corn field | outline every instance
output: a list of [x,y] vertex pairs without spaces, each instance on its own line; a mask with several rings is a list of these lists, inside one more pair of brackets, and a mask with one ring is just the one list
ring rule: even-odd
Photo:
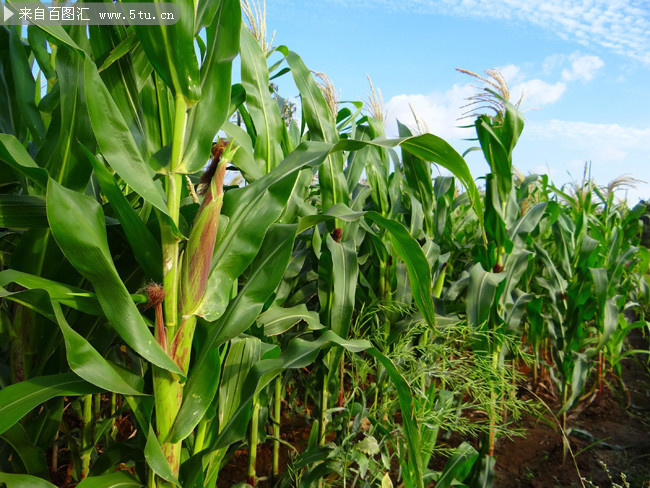
[[[526,414],[539,415],[544,408],[534,391],[545,383],[559,400],[553,413],[561,430],[571,428],[567,413],[606,390],[621,388],[621,364],[633,353],[625,342],[631,330],[649,331],[643,313],[648,301],[646,277],[650,254],[641,244],[645,206],[617,202],[613,190],[589,180],[557,188],[546,175],[520,174],[512,155],[526,122],[515,104],[489,84],[475,96],[473,149],[480,150],[490,169],[486,175],[472,175],[463,156],[442,138],[401,121],[398,139],[387,139],[382,103],[373,88],[373,103],[340,102],[330,79],[309,69],[290,46],[273,47],[238,0],[179,0],[180,22],[165,26],[0,26],[0,251],[0,484],[11,488],[214,487],[233,453],[244,450],[248,466],[239,486],[479,487],[493,486],[498,440],[516,434],[516,422]],[[292,79],[300,95],[299,114],[271,83],[277,78]],[[287,443],[288,417],[303,419],[307,431],[300,449]],[[273,452],[267,471],[259,473],[255,456],[264,444]],[[461,440],[452,448],[447,442],[452,434]],[[232,73],[238,56],[242,73]]]

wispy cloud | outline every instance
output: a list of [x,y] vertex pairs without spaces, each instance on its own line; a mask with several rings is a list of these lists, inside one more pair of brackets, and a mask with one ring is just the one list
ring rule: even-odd
[[574,81],[578,80],[583,81],[591,81],[604,66],[604,62],[600,57],[591,55],[582,55],[575,53],[568,57],[568,61],[570,62],[570,66],[562,70],[562,79],[565,81]]
[[[559,144],[570,144],[579,149],[585,150],[585,159],[593,160],[595,164],[604,163],[613,163],[623,160],[628,157],[631,152],[640,151],[646,152],[650,150],[650,128],[640,128],[632,126],[625,126],[618,124],[606,124],[577,121],[552,120],[528,124],[526,131],[529,138],[541,141],[555,141]],[[650,162],[650,158],[646,157],[644,163]]]
[[638,181],[635,188],[626,189],[619,192],[620,197],[627,196],[633,204],[639,199],[650,196],[650,185],[646,176],[646,169],[650,163],[650,127],[640,127],[616,124],[593,123],[552,119],[544,121],[529,121],[526,126],[520,143],[523,157],[518,159],[530,165],[530,169],[551,174],[557,182],[581,178],[585,162],[591,162],[591,175],[598,184],[604,184],[624,174],[639,178],[645,181]]
[[[395,119],[408,124],[413,122],[411,106],[419,118],[426,123],[430,131],[442,137],[458,139],[468,136],[471,132],[459,126],[466,125],[469,119],[462,120],[467,113],[468,98],[475,94],[478,89],[468,77],[468,83],[463,85],[457,84],[445,92],[439,92],[435,91],[427,94],[402,94],[392,97],[388,102],[386,107],[389,114],[389,131],[393,128]],[[570,81],[548,81],[537,78],[528,78],[519,66],[512,64],[497,68],[508,82],[513,103],[523,97],[522,109],[540,108],[556,102],[560,99],[565,92]],[[571,81],[581,78],[577,74],[570,77]],[[566,65],[570,56],[556,67]],[[576,60],[582,59],[575,56]]]
[[[525,1],[517,0],[411,0],[406,2],[402,0],[357,0],[352,4],[366,8],[389,8],[399,11],[407,11],[486,19],[496,19],[533,24],[557,35],[561,38],[573,40],[588,46],[598,45],[621,55],[637,59],[650,65],[650,10],[645,0],[529,0]],[[334,3],[350,4],[341,0],[329,0]]]

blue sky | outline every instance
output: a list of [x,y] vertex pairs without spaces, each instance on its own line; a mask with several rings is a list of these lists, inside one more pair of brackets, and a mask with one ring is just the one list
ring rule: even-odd
[[[474,136],[472,130],[458,128],[464,100],[474,92],[473,79],[454,70],[461,67],[480,74],[487,68],[497,68],[506,76],[515,102],[524,91],[522,107],[527,122],[513,162],[522,172],[548,173],[557,184],[581,179],[585,161],[591,161],[593,178],[601,185],[624,173],[648,182],[626,192],[631,203],[650,196],[650,2],[631,0],[418,0],[410,1],[388,0],[269,0],[266,5],[268,31],[276,31],[273,45],[284,44],[301,56],[310,69],[328,74],[344,100],[367,100],[369,89],[366,73],[381,91],[388,113],[387,133],[396,134],[395,118],[413,126],[409,103],[433,133],[445,138],[461,153],[473,144],[463,139]],[[466,157],[475,177],[483,176],[488,167],[477,152]],[[298,95],[288,78],[279,84],[284,97]]]

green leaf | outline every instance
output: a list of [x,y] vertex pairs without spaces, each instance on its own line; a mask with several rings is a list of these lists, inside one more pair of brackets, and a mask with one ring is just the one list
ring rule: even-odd
[[277,104],[271,97],[269,89],[269,75],[265,56],[259,45],[245,25],[241,29],[241,76],[242,84],[246,93],[246,106],[255,126],[256,137],[254,149],[255,158],[262,172],[266,174],[276,167],[284,158],[280,144],[283,136],[283,121]]
[[325,241],[327,250],[322,253],[319,262],[319,297],[321,308],[320,314],[323,323],[340,337],[347,338],[354,308],[358,276],[357,252],[353,241],[338,243],[328,234]]
[[46,291],[51,299],[57,302],[88,314],[97,316],[103,313],[95,294],[83,289],[60,283],[37,276],[10,269],[0,272],[0,286],[5,287],[10,283],[15,283],[28,290],[35,289],[42,289]]
[[44,191],[47,185],[48,177],[48,172],[37,165],[26,150],[14,135],[6,134],[0,134],[0,161],[6,163],[13,169],[36,183],[38,187]]
[[118,60],[124,57],[134,49],[138,42],[138,40],[134,32],[125,37],[110,53],[103,62],[98,71],[100,72],[105,70]]
[[322,92],[313,78],[312,74],[307,68],[301,58],[294,52],[289,52],[286,58],[291,70],[297,88],[299,89],[302,101],[302,111],[305,122],[309,128],[312,140],[334,143],[338,142],[339,136],[334,121],[332,112]]
[[144,485],[126,471],[117,471],[111,474],[100,476],[86,478],[77,485],[77,488],[134,488],[143,487]]
[[367,455],[373,456],[379,454],[380,450],[379,445],[375,437],[371,436],[365,436],[362,440],[355,444],[355,448],[361,451]]
[[[101,79],[109,91],[144,159],[148,158],[149,154],[161,147],[160,141],[152,137],[148,137],[144,127],[149,120],[154,119],[158,123],[162,123],[163,116],[158,115],[158,110],[145,111],[144,104],[147,92],[142,90],[144,83],[139,76],[151,79],[150,74],[153,68],[145,58],[142,48],[136,41],[130,54],[120,59],[101,71]],[[126,40],[132,30],[120,25],[90,25],[88,29],[92,51],[92,59],[98,64],[110,57],[113,51],[119,47],[120,43]],[[161,112],[166,108],[163,103],[163,97],[159,101]],[[83,144],[94,152],[94,146],[84,141]],[[84,78],[85,62],[81,69]],[[85,162],[85,158],[82,153],[81,158]],[[144,72],[137,71],[144,67]],[[86,122],[89,128],[91,122]]]
[[55,239],[70,262],[82,275],[92,283],[103,310],[112,326],[127,344],[146,359],[160,367],[182,375],[182,371],[154,339],[117,272],[109,250],[101,207],[91,198],[69,190],[50,179],[47,195],[47,203],[48,219]]
[[[404,149],[402,152],[402,160],[405,179],[412,192],[417,195],[419,203],[421,202],[427,224],[428,229],[433,230],[433,197],[434,195],[432,182],[430,165],[421,159]],[[413,137],[410,129],[398,121],[398,129],[400,137]]]
[[522,238],[534,231],[546,210],[547,202],[539,202],[530,209],[524,215],[514,222],[511,226],[507,228],[507,232],[510,239],[514,241],[518,238],[519,245],[522,246],[523,244]]
[[75,42],[61,25],[48,25],[38,24],[38,28],[40,29],[50,36],[48,40],[56,45],[64,45],[76,51],[81,55],[85,55],[84,50],[75,43]]
[[[84,60],[77,53],[70,49],[62,47],[56,52],[56,69],[59,92],[59,120],[51,121],[47,136],[47,142],[37,156],[37,160],[41,159],[45,161],[44,165],[51,177],[59,183],[76,191],[85,191],[92,171],[86,162],[81,149],[82,143],[94,149],[96,142],[91,128],[84,97]],[[54,148],[49,146],[56,141]]]
[[365,212],[355,212],[343,203],[339,203],[332,206],[323,213],[305,216],[300,219],[299,225],[297,233],[299,234],[312,227],[322,222],[337,220],[348,222],[356,221],[365,215]]
[[95,175],[104,194],[116,213],[136,259],[148,277],[157,282],[162,282],[162,254],[161,247],[144,223],[137,214],[125,196],[114,178],[104,164],[100,161],[83,146],[84,152],[93,169]]
[[277,335],[285,332],[302,320],[306,322],[310,330],[318,330],[323,328],[317,312],[309,312],[304,302],[291,308],[285,308],[278,306],[272,306],[266,311],[259,316],[257,320],[258,324],[264,328],[264,336],[270,336]]
[[120,371],[116,366],[104,359],[88,341],[69,326],[58,303],[53,302],[52,306],[56,318],[64,337],[67,359],[71,369],[78,375],[90,383],[108,391],[128,395],[143,395],[144,379],[134,374],[127,375],[127,371]]
[[153,179],[153,172],[145,162],[119,109],[97,71],[95,64],[86,57],[84,71],[85,96],[92,127],[102,154],[108,163],[128,185],[148,202],[165,214],[169,215],[162,189]]
[[483,210],[478,190],[465,161],[446,141],[432,134],[423,134],[400,142],[400,146],[412,154],[421,158],[426,161],[430,161],[446,168],[463,183],[467,190],[472,206],[478,218],[479,222],[483,222]]
[[470,279],[466,302],[467,318],[469,324],[477,329],[483,327],[488,319],[494,300],[498,284],[506,277],[503,273],[498,274],[487,272],[483,269],[480,263],[476,263],[470,270]]
[[101,389],[84,381],[72,372],[68,373],[36,377],[6,387],[0,390],[0,433],[3,433],[28,413],[35,407],[55,397],[62,396],[75,396],[98,393]]
[[45,199],[39,196],[21,195],[10,195],[4,194],[0,196],[0,227],[16,229],[24,229],[38,227],[47,227],[47,218],[45,210]]
[[36,106],[35,101],[36,84],[32,74],[31,68],[27,53],[20,37],[20,26],[16,25],[10,27],[9,44],[9,49],[11,64],[11,69],[14,83],[16,100],[22,117],[25,121],[34,140],[40,146],[44,141],[46,129],[40,114]]
[[558,413],[559,416],[570,409],[583,392],[590,369],[589,366],[589,361],[586,354],[573,351],[571,351],[572,375],[570,383],[571,387],[571,393],[566,401]]
[[231,344],[224,363],[224,374],[219,388],[218,407],[218,419],[220,427],[226,425],[233,417],[241,403],[241,398],[245,395],[244,384],[247,376],[251,369],[261,358],[261,342],[258,338],[250,337],[244,337],[240,339],[234,339]]
[[454,452],[445,464],[440,477],[436,482],[436,487],[445,488],[449,487],[454,480],[462,481],[466,478],[478,457],[479,453],[468,442],[463,442]]
[[23,474],[12,474],[0,472],[0,483],[6,484],[6,488],[56,488],[56,486],[41,478],[38,478],[34,476]]
[[[301,58],[295,52],[288,52],[287,57],[287,62],[290,66],[293,78],[301,96],[301,104],[303,120],[309,128],[309,134],[310,140],[336,143],[339,139],[333,115],[329,106],[326,101],[322,92],[313,78],[312,74],[307,68]],[[322,209],[326,210],[336,203],[349,203],[348,187],[343,170],[343,156],[337,152],[328,156],[319,171],[319,182],[322,199]]]
[[34,24],[30,24],[27,28],[28,41],[37,62],[46,79],[54,81],[56,77],[56,74],[50,60],[51,55],[47,50],[46,41],[47,37],[44,31],[40,29]]
[[168,462],[157,438],[152,425],[150,423],[146,444],[144,450],[145,459],[153,471],[159,476],[165,480],[179,487],[180,485]]
[[389,232],[394,250],[406,264],[411,284],[411,292],[416,304],[427,322],[431,327],[435,326],[435,314],[432,296],[432,279],[429,264],[422,249],[415,239],[409,233],[405,226],[399,222],[385,218],[375,212],[368,212],[365,217],[373,221]]
[[[133,25],[135,32],[151,63],[167,85],[173,90],[175,95],[183,96],[187,105],[191,105],[201,98],[200,76],[198,62],[194,48],[194,21],[195,17],[194,2],[190,0],[178,0],[173,3],[179,8],[178,21],[172,25]],[[154,4],[163,3],[156,0]]]
[[241,7],[238,0],[223,0],[219,2],[204,2],[219,5],[212,21],[206,28],[207,46],[206,54],[201,66],[201,100],[190,110],[186,133],[188,138],[192,143],[186,145],[183,156],[183,163],[187,168],[187,173],[194,173],[205,165],[206,157],[210,152],[212,141],[226,120],[229,114],[231,91],[232,64],[239,51],[239,44],[241,21]]
[[21,424],[17,423],[0,435],[0,437],[12,447],[20,459],[28,474],[43,477],[48,477],[48,468],[43,450],[35,446],[24,427]]

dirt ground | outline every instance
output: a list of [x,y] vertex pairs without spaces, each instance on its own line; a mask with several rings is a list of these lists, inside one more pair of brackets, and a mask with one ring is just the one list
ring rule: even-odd
[[[569,452],[563,460],[563,436],[557,422],[548,414],[543,419],[529,418],[520,424],[526,435],[513,440],[503,439],[497,443],[497,457],[494,488],[594,488],[614,488],[618,485],[625,487],[620,474],[624,475],[631,488],[650,488],[650,377],[646,354],[623,360],[622,373],[626,392],[619,381],[612,385],[612,389],[606,388],[600,400],[586,401],[569,414],[567,420],[568,437],[573,457]],[[218,488],[226,488],[246,481],[248,454],[244,449],[235,452],[219,475]],[[282,439],[300,451],[306,446],[310,429],[305,420],[299,417],[283,418]],[[259,447],[257,461],[257,474],[263,478],[256,485],[262,488],[273,487],[270,470],[272,455],[270,441]],[[638,333],[631,337],[633,348],[648,350],[648,341]],[[287,447],[282,445],[280,457],[281,472],[285,469],[290,457]],[[552,410],[557,411],[559,405],[556,398],[550,395],[544,398]],[[588,481],[581,482],[580,477]]]
[[[526,437],[513,440],[502,440],[497,446],[497,460],[495,482],[496,488],[559,488],[582,487],[579,475],[600,488],[609,488],[617,485],[625,486],[620,474],[625,476],[631,488],[650,488],[650,376],[648,372],[647,355],[638,355],[623,361],[622,374],[627,390],[626,394],[619,382],[613,390],[606,389],[602,399],[579,407],[567,418],[567,432],[574,458],[569,453],[563,463],[563,438],[558,427],[553,428],[543,420],[537,421],[530,419],[525,421]],[[638,333],[631,337],[632,347],[647,350],[648,344]],[[592,486],[585,482],[584,486]]]

